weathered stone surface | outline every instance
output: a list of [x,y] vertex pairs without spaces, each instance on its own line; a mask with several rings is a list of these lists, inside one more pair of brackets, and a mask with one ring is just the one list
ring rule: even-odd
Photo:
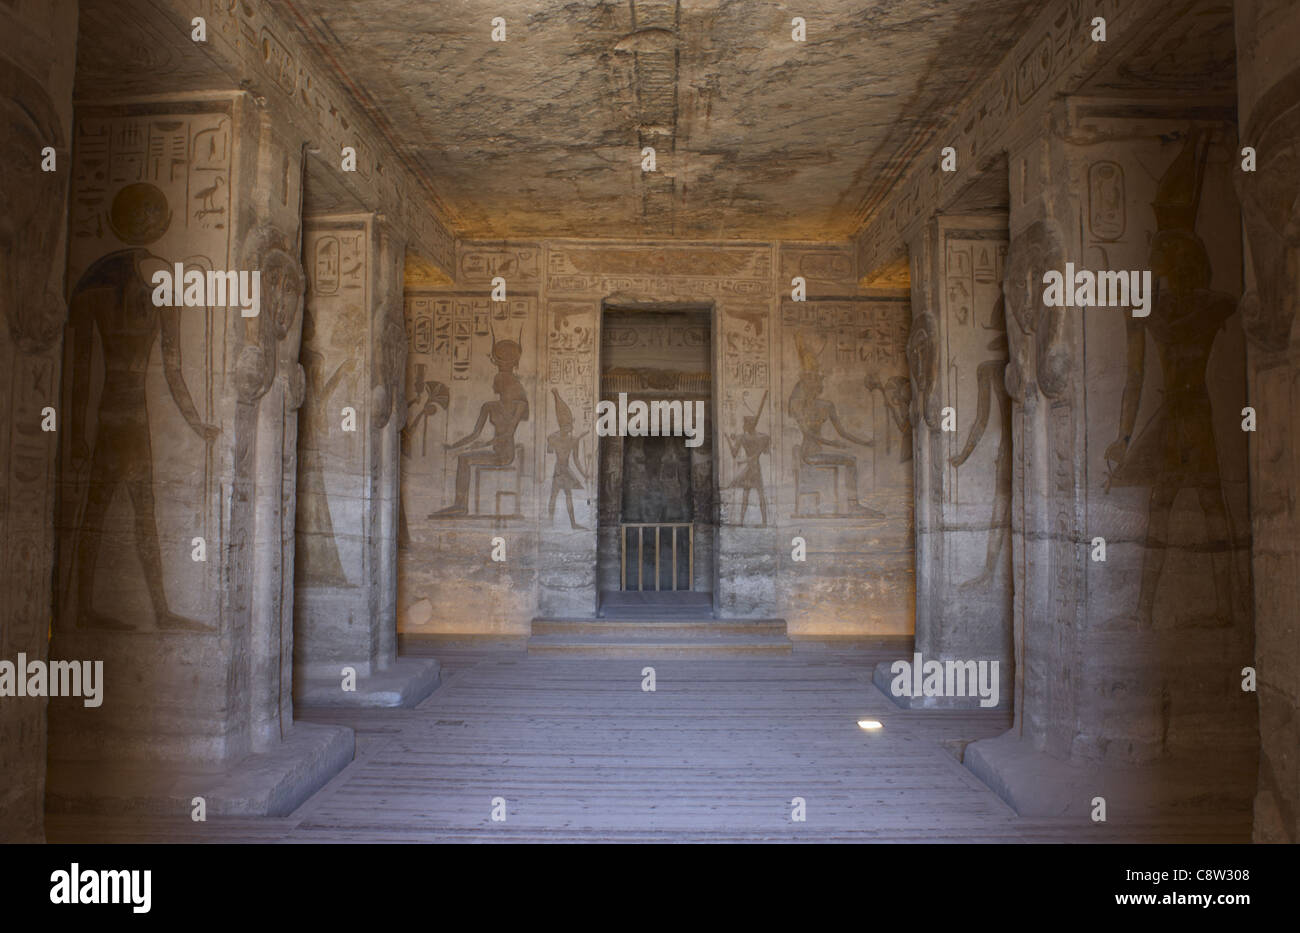
[[[4,170],[0,177],[0,659],[14,664],[20,653],[43,664],[49,655],[49,599],[55,549],[53,526],[58,430],[44,430],[49,408],[56,416],[53,428],[66,427],[58,402],[61,367],[61,332],[67,314],[62,292],[72,128],[72,90],[77,11],[75,2],[0,6],[0,33],[7,37],[0,51],[0,71]],[[42,841],[46,751],[46,700],[41,697],[0,698],[0,773],[6,775],[0,788],[0,841]],[[42,171],[46,147],[53,149],[56,171]]]
[[1255,810],[1256,842],[1300,842],[1300,648],[1297,544],[1300,540],[1300,521],[1295,510],[1300,469],[1297,465],[1297,367],[1300,361],[1293,328],[1300,286],[1297,276],[1297,206],[1300,151],[1300,74],[1287,50],[1300,40],[1300,11],[1292,4],[1270,0],[1240,0],[1235,4],[1238,52],[1238,109],[1240,145],[1253,147],[1258,155],[1258,172],[1239,176],[1246,235],[1245,291],[1241,309],[1247,342],[1250,403],[1259,414],[1258,434],[1250,464],[1254,599],[1261,755]]
[[[439,180],[439,191],[466,238],[650,236],[837,239],[851,234],[977,77],[1011,46],[1032,5],[1021,0],[963,0],[936,7],[904,4],[855,11],[826,0],[790,7],[764,3],[681,4],[657,0],[575,7],[553,0],[517,12],[480,0],[459,3],[434,32],[411,31],[409,7],[403,0],[381,0],[361,8],[339,0],[298,2],[308,39],[328,49],[340,68],[366,87],[369,99],[422,167]],[[642,148],[656,148],[657,172],[641,174]],[[792,41],[792,17],[806,20],[806,42]],[[491,42],[495,16],[506,18],[505,42]],[[849,54],[887,47],[888,56]]]

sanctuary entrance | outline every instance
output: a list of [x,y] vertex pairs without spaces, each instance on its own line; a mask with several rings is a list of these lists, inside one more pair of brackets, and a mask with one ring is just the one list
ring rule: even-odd
[[601,323],[601,401],[597,414],[600,480],[598,488],[598,580],[600,615],[711,614],[714,588],[714,544],[717,519],[713,444],[712,315],[707,306],[613,306],[606,303]]

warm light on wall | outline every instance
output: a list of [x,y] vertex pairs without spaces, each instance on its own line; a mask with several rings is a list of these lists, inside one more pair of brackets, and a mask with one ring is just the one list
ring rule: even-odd
[[883,724],[879,720],[860,719],[857,724],[861,729],[869,731],[879,730],[883,728]]

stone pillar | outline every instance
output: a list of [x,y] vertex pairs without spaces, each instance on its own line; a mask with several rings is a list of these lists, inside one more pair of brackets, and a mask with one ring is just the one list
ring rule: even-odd
[[[1207,103],[1066,99],[1053,110],[1046,134],[1011,151],[1011,242],[1004,279],[1010,357],[1005,379],[1012,405],[1014,458],[1012,527],[1017,687],[1015,726],[1003,736],[969,745],[965,762],[1022,814],[1089,815],[1094,797],[1106,797],[1110,821],[1144,811],[1185,809],[1191,820],[1205,807],[1205,787],[1216,788],[1215,810],[1243,807],[1254,779],[1254,715],[1250,695],[1241,691],[1241,669],[1252,657],[1245,435],[1241,429],[1244,348],[1235,299],[1240,290],[1239,238],[1222,234],[1240,223],[1232,179],[1238,163],[1231,108]],[[1120,299],[1118,307],[1058,307],[1045,304],[1045,272],[1067,273],[1066,263],[1091,272],[1149,273],[1160,294]]]
[[[17,668],[19,657],[42,666],[49,655],[49,603],[54,551],[55,468],[58,440],[68,421],[58,399],[62,330],[66,309],[62,296],[72,113],[72,91],[78,8],[71,0],[0,8],[0,34],[6,36],[0,54],[4,173],[0,193],[0,305],[0,581],[0,661],[15,665],[15,677],[26,679],[28,670]],[[0,698],[0,771],[5,777],[0,792],[0,842],[42,842],[46,767],[46,699],[40,696],[10,697]],[[55,704],[80,702],[73,698],[58,698]]]
[[[193,797],[205,797],[208,813],[282,814],[290,811],[353,757],[351,730],[293,722],[291,688],[295,431],[302,390],[298,359],[304,277],[300,261],[301,144],[247,93],[183,94],[171,99],[78,108],[75,130],[68,280],[69,312],[63,392],[68,428],[61,438],[61,496],[54,650],[66,657],[104,660],[103,705],[68,705],[50,718],[50,807],[145,806],[151,814],[188,815]],[[157,306],[157,272],[175,272],[208,283],[208,272],[259,274],[256,305],[201,289],[182,307]]]
[[913,243],[912,326],[908,345],[914,403],[917,592],[915,650],[923,661],[997,662],[998,696],[980,697],[976,681],[961,688],[965,696],[914,696],[913,677],[905,676],[906,695],[894,696],[893,662],[882,662],[873,674],[876,685],[896,702],[906,707],[1010,707],[1013,693],[1010,515],[1012,453],[1009,400],[1003,380],[1007,347],[1001,285],[1007,242],[1006,214],[937,215]]
[[[294,673],[294,699],[310,705],[410,706],[427,696],[437,684],[437,661],[396,658],[395,565],[397,483],[397,435],[404,418],[405,333],[401,309],[403,244],[372,214],[311,217],[305,224],[304,253],[308,282],[300,360],[305,379],[305,398],[299,415],[296,526]],[[355,676],[355,684],[346,679],[349,668]]]
[[1246,237],[1245,292],[1242,309],[1248,345],[1249,403],[1257,411],[1258,425],[1251,452],[1252,527],[1259,721],[1261,748],[1254,835],[1257,842],[1300,842],[1300,660],[1296,619],[1300,616],[1300,563],[1297,559],[1300,525],[1296,507],[1300,457],[1300,348],[1293,330],[1300,285],[1300,68],[1295,67],[1294,50],[1300,38],[1300,8],[1280,0],[1241,0],[1236,4],[1240,145],[1256,150],[1256,172],[1238,172]]

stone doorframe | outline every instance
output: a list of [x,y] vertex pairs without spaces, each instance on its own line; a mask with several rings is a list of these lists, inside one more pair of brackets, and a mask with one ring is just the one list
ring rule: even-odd
[[[717,302],[712,299],[666,299],[614,294],[601,298],[593,342],[596,356],[594,374],[596,398],[600,399],[604,360],[602,352],[606,311],[614,311],[707,314],[709,319],[709,362],[710,386],[707,416],[709,423],[709,440],[715,461],[712,473],[712,514],[707,522],[713,531],[704,542],[696,534],[696,546],[709,548],[711,570],[709,583],[713,615],[718,616],[720,592],[719,567],[720,486],[720,403],[718,389],[718,375],[722,370],[723,362],[721,356],[723,349]],[[599,536],[600,482],[596,476],[596,507],[593,519],[593,533]],[[600,578],[597,574],[592,606],[593,617],[599,610]],[[595,557],[600,560],[600,542],[597,536]],[[600,460],[597,452],[595,468],[599,475]],[[702,524],[697,516],[695,524]]]

